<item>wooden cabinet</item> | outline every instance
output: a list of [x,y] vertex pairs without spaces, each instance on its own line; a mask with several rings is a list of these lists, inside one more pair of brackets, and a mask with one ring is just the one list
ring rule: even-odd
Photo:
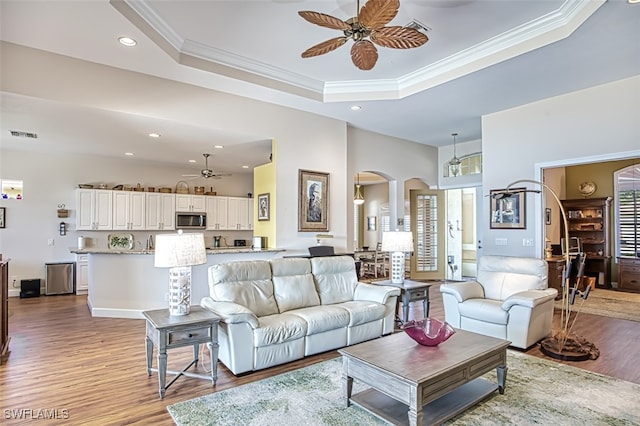
[[216,196],[208,196],[207,199],[206,209],[207,215],[207,230],[228,230],[228,197]]
[[9,345],[8,326],[8,292],[9,278],[8,271],[9,259],[1,260],[0,258],[0,298],[1,296],[0,305],[0,365],[8,354]]
[[114,191],[112,195],[113,197],[113,230],[144,230],[146,223],[146,196],[144,192]]
[[202,195],[176,194],[175,196],[176,212],[206,212],[206,197]]
[[562,293],[563,275],[563,271],[565,264],[565,258],[557,258],[547,258],[546,261],[548,265],[548,288],[555,288],[558,292],[558,296],[555,298],[557,299],[561,298]]
[[640,258],[624,257],[620,257],[618,267],[618,289],[623,291],[640,292]]
[[76,189],[76,205],[77,211],[76,230],[112,230],[112,219],[113,215],[112,208],[113,204],[112,200],[112,191],[108,190]]
[[175,195],[166,193],[146,193],[146,229],[151,230],[175,230]]
[[576,237],[580,239],[582,250],[586,255],[584,275],[596,277],[596,283],[597,287],[611,288],[611,281],[610,224],[611,197],[602,198],[567,200],[561,201],[568,216],[569,237]]

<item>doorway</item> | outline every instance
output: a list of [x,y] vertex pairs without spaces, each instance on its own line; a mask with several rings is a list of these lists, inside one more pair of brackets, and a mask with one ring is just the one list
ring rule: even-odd
[[446,214],[446,248],[447,268],[446,279],[458,281],[474,279],[476,277],[477,261],[482,247],[481,242],[480,228],[478,224],[479,216],[482,206],[482,187],[467,187],[463,188],[450,189],[445,191],[447,203]]

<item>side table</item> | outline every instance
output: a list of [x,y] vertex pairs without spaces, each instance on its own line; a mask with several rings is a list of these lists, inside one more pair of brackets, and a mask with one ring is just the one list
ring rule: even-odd
[[424,318],[428,317],[430,304],[429,297],[429,288],[434,284],[431,282],[421,282],[405,279],[402,284],[395,284],[391,283],[391,280],[375,281],[372,284],[396,287],[401,290],[400,300],[402,304],[403,318],[403,322],[408,322],[409,306],[409,302],[420,301],[424,302],[423,303]]
[[[199,306],[192,306],[188,315],[180,316],[171,316],[168,309],[144,311],[143,314],[146,318],[146,347],[147,373],[149,377],[152,371],[158,371],[160,399],[165,396],[166,389],[182,375],[189,377],[211,380],[215,386],[217,379],[218,339],[218,325],[220,318],[209,311]],[[167,350],[169,349],[193,345],[193,360],[182,371],[167,371]],[[209,349],[211,374],[208,375],[186,372],[194,364],[197,368],[199,347],[200,343],[205,343]],[[155,344],[157,350],[158,368],[152,368],[153,348]],[[177,375],[166,385],[166,373]]]

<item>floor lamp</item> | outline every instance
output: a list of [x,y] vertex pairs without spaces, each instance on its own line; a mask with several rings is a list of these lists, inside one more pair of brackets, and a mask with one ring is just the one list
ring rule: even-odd
[[[541,341],[541,352],[553,358],[574,361],[578,361],[598,358],[599,350],[593,344],[578,336],[572,335],[572,330],[581,308],[588,296],[590,287],[586,288],[584,292],[577,289],[577,283],[572,289],[570,279],[571,263],[569,241],[569,227],[566,212],[556,192],[551,188],[542,182],[528,179],[521,179],[508,184],[504,191],[495,192],[491,195],[495,198],[504,198],[520,192],[542,193],[543,190],[547,190],[558,205],[561,215],[564,232],[564,260],[562,294],[562,303],[560,321],[560,329],[553,332],[552,336],[546,338]],[[513,186],[522,183],[530,183],[538,185],[543,189],[537,190],[526,189],[512,190]],[[576,293],[581,296],[582,301],[571,322],[572,307]]]
[[191,267],[196,265],[205,264],[207,259],[203,233],[184,233],[180,231],[176,234],[157,234],[156,239],[154,262],[155,267],[169,267],[169,313],[173,316],[189,315],[191,303]]
[[411,232],[401,231],[395,232],[383,232],[381,250],[387,252],[391,252],[391,264],[390,266],[391,284],[401,284],[404,282],[405,268],[405,252],[413,252],[413,238]]

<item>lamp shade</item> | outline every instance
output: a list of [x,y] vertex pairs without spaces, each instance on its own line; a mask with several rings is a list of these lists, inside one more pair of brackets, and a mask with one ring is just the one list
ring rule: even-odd
[[175,234],[158,234],[156,238],[154,262],[154,267],[176,267],[191,266],[205,264],[207,260],[204,238],[204,235],[200,233],[179,233]]
[[394,232],[383,232],[381,250],[388,252],[413,252],[413,237],[411,232],[407,231],[398,231]]

